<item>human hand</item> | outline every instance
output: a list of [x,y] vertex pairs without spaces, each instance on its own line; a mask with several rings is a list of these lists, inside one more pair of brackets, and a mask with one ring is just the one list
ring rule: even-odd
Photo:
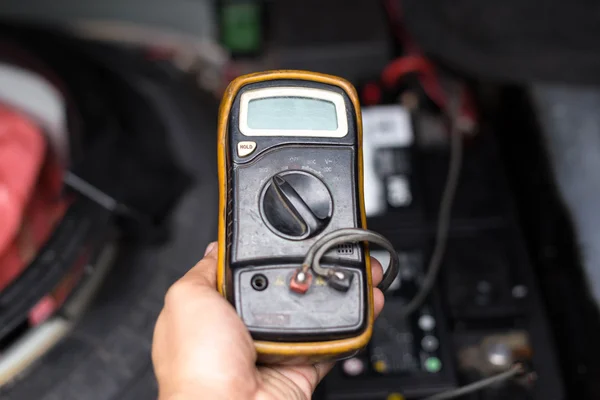
[[[216,291],[217,243],[211,243],[207,249],[204,258],[168,290],[163,310],[160,314],[155,328],[152,352],[153,363],[159,386],[159,400],[241,399],[258,400],[297,399],[310,399],[318,383],[332,367],[334,363],[320,363],[313,365],[291,366],[256,366],[256,353],[251,336],[231,304]],[[374,287],[381,281],[383,273],[381,265],[372,257],[371,261]],[[383,293],[377,288],[373,290],[375,315],[379,315],[384,303]]]

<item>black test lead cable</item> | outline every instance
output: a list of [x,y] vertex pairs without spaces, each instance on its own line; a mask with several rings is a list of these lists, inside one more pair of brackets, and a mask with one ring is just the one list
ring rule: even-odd
[[298,283],[304,283],[308,278],[309,269],[312,269],[315,274],[324,278],[333,286],[338,282],[348,281],[352,275],[345,271],[334,267],[328,268],[321,266],[320,261],[324,254],[332,248],[341,244],[358,242],[363,241],[375,243],[381,246],[390,253],[390,261],[382,280],[378,288],[385,292],[393,282],[399,271],[399,260],[398,255],[390,241],[381,235],[375,232],[363,229],[355,228],[346,228],[334,231],[324,236],[315,242],[310,248],[307,253],[301,268],[296,274],[294,278]]

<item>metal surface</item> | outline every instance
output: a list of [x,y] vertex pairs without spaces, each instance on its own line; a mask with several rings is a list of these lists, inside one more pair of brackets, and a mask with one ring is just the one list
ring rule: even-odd
[[493,365],[499,367],[507,367],[513,361],[511,349],[507,344],[503,343],[495,343],[486,349],[488,362]]

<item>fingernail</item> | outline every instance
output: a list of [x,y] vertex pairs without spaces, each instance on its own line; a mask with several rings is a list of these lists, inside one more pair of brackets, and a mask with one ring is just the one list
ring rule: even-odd
[[217,243],[215,242],[211,242],[207,247],[204,254],[205,258],[209,253],[211,253],[215,247]]

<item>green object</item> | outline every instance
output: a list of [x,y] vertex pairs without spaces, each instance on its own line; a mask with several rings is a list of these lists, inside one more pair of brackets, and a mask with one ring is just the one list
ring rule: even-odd
[[428,372],[432,373],[436,373],[440,371],[442,367],[441,361],[436,357],[431,357],[425,360],[425,368]]
[[261,8],[256,2],[249,1],[245,2],[226,2],[222,9],[222,44],[232,52],[246,53],[259,51],[261,43]]

